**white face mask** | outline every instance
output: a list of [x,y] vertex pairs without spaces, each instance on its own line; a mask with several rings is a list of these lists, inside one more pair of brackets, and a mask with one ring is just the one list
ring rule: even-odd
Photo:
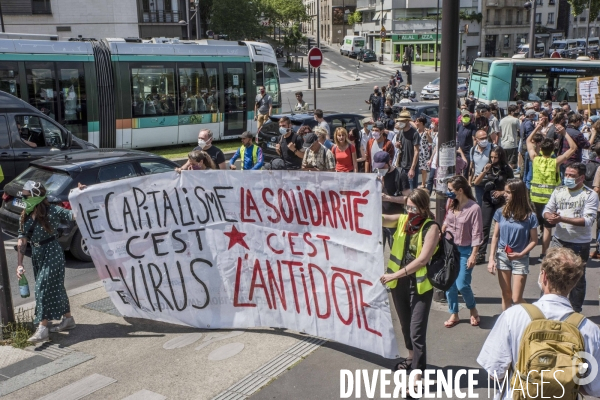
[[398,128],[395,128],[394,131],[394,133],[398,134],[400,131]]
[[202,139],[198,139],[198,147],[201,147],[199,148],[204,149],[205,146],[206,148],[207,143],[203,140]]
[[383,177],[388,173],[389,169],[387,168],[381,168],[377,170],[377,172],[378,176]]
[[406,125],[407,124],[403,122],[399,122],[398,124],[398,128],[400,129],[404,129]]
[[540,290],[543,290],[543,286],[541,280],[541,271],[538,278],[538,286]]
[[481,140],[479,141],[479,145],[482,149],[483,148],[487,147],[488,143],[488,140],[486,139],[485,140]]

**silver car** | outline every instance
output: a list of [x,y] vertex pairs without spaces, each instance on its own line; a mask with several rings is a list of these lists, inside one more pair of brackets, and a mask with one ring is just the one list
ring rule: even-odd
[[[440,82],[440,78],[436,78],[436,79],[428,84],[422,89],[421,94],[421,99],[426,100],[439,99]],[[467,84],[467,79],[463,77],[459,77],[457,84],[457,97],[465,97],[467,93],[468,89]]]

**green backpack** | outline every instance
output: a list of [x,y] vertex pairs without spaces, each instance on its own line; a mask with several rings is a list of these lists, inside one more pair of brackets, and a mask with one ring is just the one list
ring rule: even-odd
[[513,400],[520,400],[534,398],[541,398],[542,376],[543,371],[543,396],[565,399],[576,399],[579,392],[579,384],[573,379],[579,372],[584,362],[578,353],[585,351],[585,347],[582,335],[578,329],[585,317],[581,314],[574,312],[565,321],[548,320],[538,308],[531,304],[521,304],[532,320],[527,327],[521,340],[515,371],[510,383],[513,390]]

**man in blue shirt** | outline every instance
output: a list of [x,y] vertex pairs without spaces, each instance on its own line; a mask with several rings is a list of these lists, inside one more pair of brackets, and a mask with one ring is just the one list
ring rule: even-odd
[[234,163],[239,158],[241,158],[241,170],[258,170],[262,169],[264,162],[262,150],[259,146],[253,144],[253,134],[247,131],[241,134],[242,147],[236,151],[235,155],[231,158],[229,163],[230,169],[235,170],[237,169]]

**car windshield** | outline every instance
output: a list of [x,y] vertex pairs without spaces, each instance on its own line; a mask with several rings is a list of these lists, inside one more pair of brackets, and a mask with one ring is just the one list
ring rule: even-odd
[[431,82],[431,85],[439,85],[440,83],[440,78],[437,78]]
[[566,43],[553,43],[550,47],[550,49],[564,49],[566,47]]
[[71,181],[71,177],[65,172],[48,170],[37,167],[30,167],[22,173],[11,182],[21,187],[29,180],[42,183],[46,189],[48,195],[59,195]]

